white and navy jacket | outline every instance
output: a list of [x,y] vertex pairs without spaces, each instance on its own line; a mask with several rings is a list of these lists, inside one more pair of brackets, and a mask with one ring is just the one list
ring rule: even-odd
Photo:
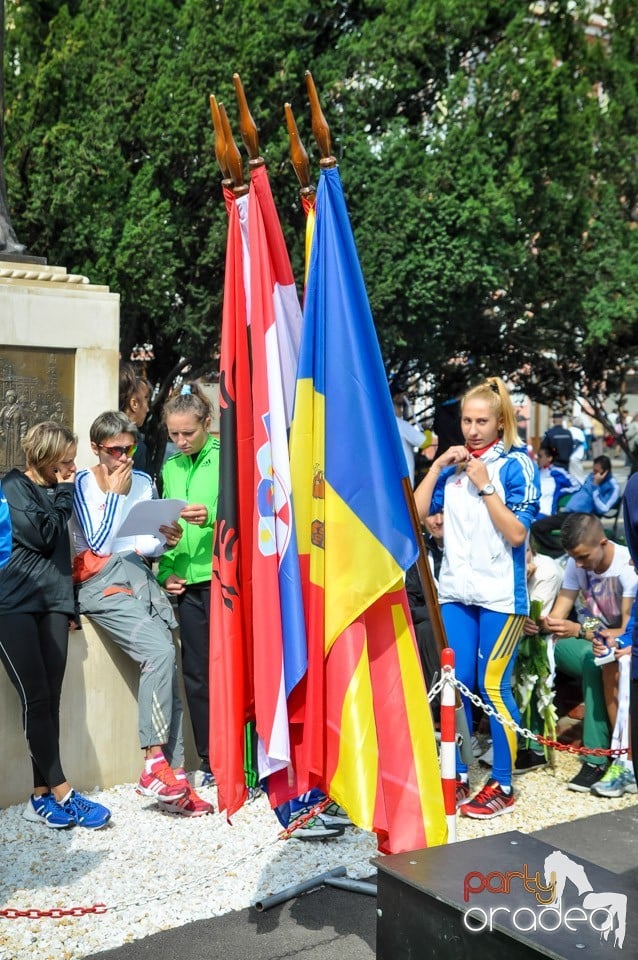
[[166,546],[153,536],[116,537],[116,533],[133,505],[138,502],[156,498],[151,478],[145,473],[133,469],[130,492],[125,495],[102,492],[91,470],[83,470],[77,474],[74,493],[73,515],[70,525],[71,540],[74,554],[79,554],[88,549],[96,555],[105,556],[115,553],[133,551],[150,558],[161,556]]
[[[443,469],[434,488],[430,510],[432,514],[445,510],[444,555],[439,578],[439,598],[441,603],[454,602],[480,606],[497,612],[527,615],[529,608],[526,574],[526,542],[517,547],[511,546],[493,524],[486,503],[463,469],[453,465]],[[506,454],[500,440],[480,457],[487,469],[489,480],[505,504],[528,530],[538,513],[540,493],[538,469],[523,448],[515,447]]]

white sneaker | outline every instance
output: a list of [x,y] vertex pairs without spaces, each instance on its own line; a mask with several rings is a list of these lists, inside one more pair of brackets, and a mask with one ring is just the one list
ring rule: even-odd
[[[290,834],[290,838],[307,841],[308,840],[325,840],[339,837],[344,834],[344,827],[335,824],[331,825],[327,823],[322,819],[322,815],[318,815],[309,820],[302,826],[297,828]],[[304,815],[305,811],[301,811],[295,818],[291,818],[289,826],[293,824],[294,820]]]
[[345,809],[335,802],[331,802],[319,815],[324,822],[329,825],[344,826],[353,825]]

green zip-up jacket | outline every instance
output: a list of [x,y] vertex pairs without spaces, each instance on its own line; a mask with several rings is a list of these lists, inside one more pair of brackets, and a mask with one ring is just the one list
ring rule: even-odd
[[208,510],[206,525],[202,527],[179,520],[184,533],[178,544],[163,554],[159,562],[158,577],[160,584],[164,584],[169,575],[173,574],[186,580],[187,584],[210,582],[212,575],[212,561],[214,528],[217,506],[219,479],[219,441],[217,437],[210,436],[194,462],[191,456],[179,453],[169,458],[162,468],[163,488],[163,498],[182,498],[190,503],[205,504]]

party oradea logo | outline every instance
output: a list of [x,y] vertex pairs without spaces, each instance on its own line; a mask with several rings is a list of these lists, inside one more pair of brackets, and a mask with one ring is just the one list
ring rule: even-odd
[[[463,914],[463,923],[467,930],[478,933],[492,930],[496,923],[502,928],[507,925],[521,933],[543,932],[552,933],[560,928],[576,935],[585,927],[595,931],[603,941],[608,941],[613,932],[613,946],[622,949],[626,932],[627,896],[613,891],[595,892],[589,880],[584,867],[560,851],[555,850],[545,858],[542,878],[540,870],[531,873],[526,862],[519,871],[493,871],[487,874],[477,871],[469,872],[464,879],[464,902],[470,904]],[[507,905],[507,898],[516,883],[531,896],[529,904],[513,908]],[[471,898],[481,893],[491,894],[499,900],[488,907],[472,905]],[[564,894],[567,883],[574,886],[579,901],[566,906]]]

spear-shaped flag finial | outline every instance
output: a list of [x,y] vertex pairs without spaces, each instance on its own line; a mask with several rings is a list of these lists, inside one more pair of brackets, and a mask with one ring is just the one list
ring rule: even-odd
[[224,184],[229,187],[232,186],[232,180],[226,157],[226,144],[220,111],[215,96],[210,94],[210,102],[211,116],[215,134],[214,145],[216,159],[222,173]]
[[308,154],[301,140],[290,102],[284,106],[289,137],[291,161],[301,187],[300,194],[304,197],[314,197],[316,191],[310,180],[310,171]]
[[248,105],[241,79],[238,73],[234,73],[233,78],[239,110],[239,123],[241,135],[249,156],[249,167],[253,169],[264,164],[264,160],[259,151],[259,141],[257,128]]
[[249,186],[244,183],[243,169],[241,155],[233,136],[227,114],[223,103],[219,103],[219,108],[222,127],[226,145],[226,161],[233,183],[233,189],[236,196],[242,196],[249,192]]
[[329,127],[322,111],[315,85],[310,71],[306,71],[306,84],[311,106],[312,130],[321,155],[320,165],[323,169],[337,166],[337,162],[331,151],[331,140]]

